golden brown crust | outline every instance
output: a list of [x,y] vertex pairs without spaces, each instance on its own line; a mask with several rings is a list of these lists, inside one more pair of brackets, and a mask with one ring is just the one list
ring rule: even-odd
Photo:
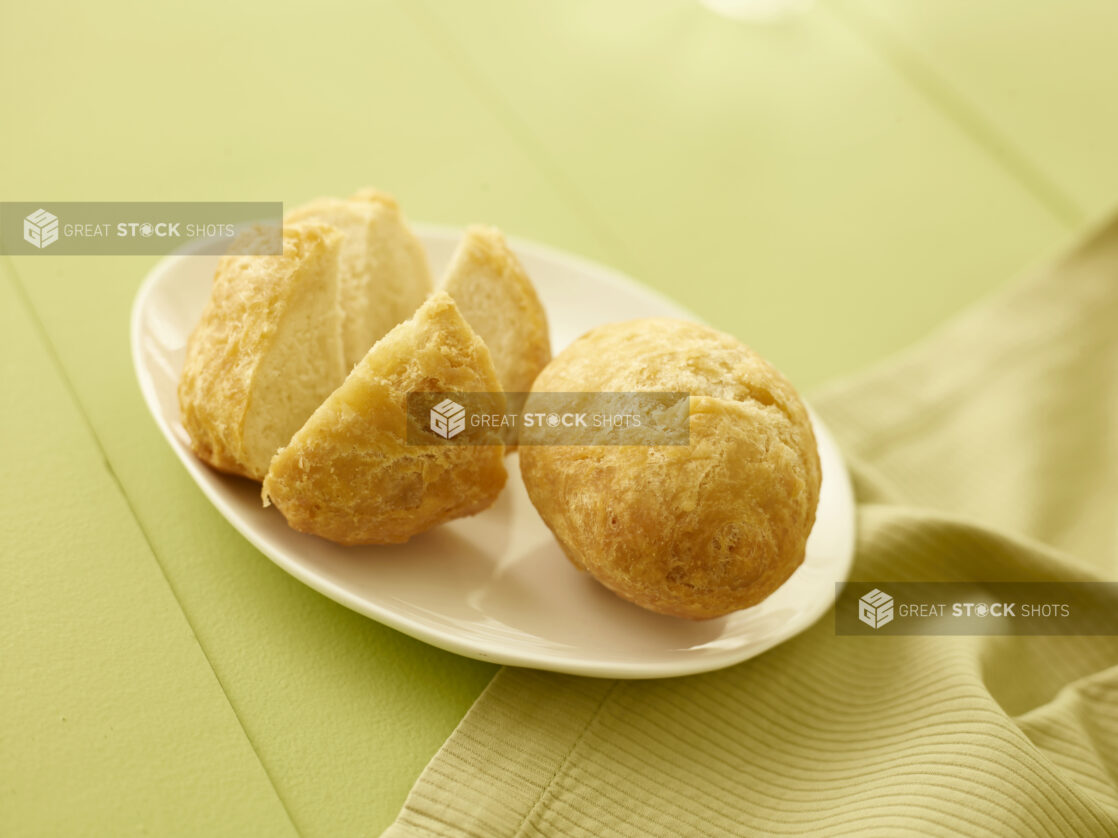
[[[312,223],[284,227],[281,255],[226,255],[219,261],[207,307],[187,344],[185,361],[178,392],[182,421],[196,456],[219,470],[261,480],[268,464],[251,455],[252,441],[245,438],[245,428],[262,364],[275,347],[281,325],[303,293],[309,275],[330,271],[329,262],[336,259],[340,238],[332,226]],[[333,356],[320,359],[327,393],[343,376],[341,345],[336,322],[322,322],[323,340],[333,343]],[[267,230],[258,230],[259,236],[271,235]]]
[[532,391],[557,392],[661,390],[691,393],[689,446],[522,446],[519,464],[529,496],[570,559],[624,598],[653,611],[693,619],[712,618],[759,603],[777,589],[802,562],[806,540],[813,526],[822,475],[810,419],[795,391],[777,370],[735,339],[704,326],[670,319],[646,319],[608,325],[590,331],[561,353],[537,378]]
[[502,445],[407,445],[407,394],[414,391],[497,393],[496,411],[505,407],[487,347],[463,319],[450,296],[437,292],[407,321],[399,325],[374,346],[348,377],[273,459],[262,494],[279,508],[293,528],[344,544],[400,543],[435,525],[484,510],[495,500],[506,480]]

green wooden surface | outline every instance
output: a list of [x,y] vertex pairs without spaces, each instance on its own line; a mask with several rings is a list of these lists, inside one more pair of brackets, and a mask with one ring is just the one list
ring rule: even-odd
[[1000,164],[1067,220],[1074,222],[1101,214],[1113,208],[1118,177],[1118,98],[1115,94],[1116,59],[1113,40],[1118,29],[1118,8],[1107,0],[1048,2],[1041,0],[933,0],[834,0],[834,8],[844,22],[890,59],[897,69],[940,109],[985,145]]
[[0,831],[7,835],[160,834],[242,835],[257,831],[278,836],[297,834],[176,598],[86,420],[6,265],[0,262],[0,359],[5,387],[4,423],[0,443],[6,478],[0,484],[0,525],[5,544],[0,556],[0,686],[4,700],[0,737]]
[[1062,235],[1059,220],[961,128],[922,97],[876,52],[824,8],[785,27],[741,26],[711,15],[695,3],[647,0],[636,7],[590,1],[547,4],[504,2],[478,5],[446,3],[413,14],[474,84],[488,90],[501,117],[617,246],[619,266],[682,301],[716,325],[738,335],[772,359],[803,388],[860,366],[901,347],[1029,262]]
[[[328,4],[295,9],[205,1],[178,5],[7,3],[0,12],[0,80],[6,129],[0,133],[0,198],[8,200],[301,200],[373,183],[396,193],[412,218],[458,224],[482,220],[623,269],[758,347],[805,389],[901,348],[1069,238],[1118,192],[1118,163],[1110,152],[1118,123],[1109,86],[1118,64],[1102,33],[1118,24],[1118,11],[1097,3],[987,4],[833,0],[782,26],[749,26],[726,21],[685,0]],[[493,667],[440,652],[355,615],[297,584],[245,543],[206,503],[161,440],[136,391],[127,346],[128,306],[151,259],[40,256],[4,262],[4,437],[11,474],[5,483],[0,682],[0,834],[79,834],[375,834],[392,819],[412,781],[493,673]]]

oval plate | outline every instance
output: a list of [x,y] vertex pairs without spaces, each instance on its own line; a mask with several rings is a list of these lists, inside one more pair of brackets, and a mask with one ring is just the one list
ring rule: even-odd
[[[157,425],[203,493],[240,533],[281,568],[338,603],[439,648],[486,661],[597,677],[658,678],[716,670],[753,657],[804,630],[832,605],[836,583],[847,578],[854,552],[854,500],[846,468],[831,435],[813,413],[823,475],[821,499],[803,564],[783,586],[760,605],[715,620],[695,622],[657,615],[621,600],[570,564],[533,508],[521,482],[516,455],[508,456],[509,483],[493,507],[475,517],[454,521],[397,546],[343,547],[290,529],[277,509],[261,507],[259,485],[215,472],[194,457],[180,419],[176,392],[187,340],[207,300],[218,257],[186,254],[165,257],[146,277],[134,302],[131,323],[131,346],[140,388]],[[562,348],[591,327],[612,321],[654,316],[699,319],[671,301],[609,269],[536,244],[516,240],[512,244],[535,283],[548,313],[554,346]],[[440,276],[460,236],[460,231],[416,224],[435,276]]]

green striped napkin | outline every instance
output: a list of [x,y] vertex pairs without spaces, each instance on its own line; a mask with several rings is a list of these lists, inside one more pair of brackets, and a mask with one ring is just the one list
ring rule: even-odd
[[[836,636],[831,615],[800,636],[756,659],[720,672],[679,679],[639,682],[605,681],[506,668],[498,674],[418,780],[389,836],[468,836],[907,835],[1118,836],[1118,637]],[[974,309],[907,354],[812,400],[841,441],[852,465],[860,504],[856,580],[1094,580],[1118,576],[1118,225],[1116,220],[1049,269]]]

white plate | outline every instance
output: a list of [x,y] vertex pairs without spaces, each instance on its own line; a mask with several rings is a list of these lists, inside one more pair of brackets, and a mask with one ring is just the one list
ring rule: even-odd
[[[813,415],[823,469],[822,495],[804,563],[780,589],[758,606],[713,621],[693,622],[649,613],[616,597],[568,562],[529,501],[521,482],[515,454],[507,459],[510,481],[494,506],[480,515],[452,522],[395,547],[343,547],[291,530],[275,508],[262,509],[258,485],[212,471],[193,456],[180,420],[176,391],[186,340],[207,301],[217,256],[175,255],[163,259],[146,278],[135,299],[131,324],[132,353],[141,390],[159,428],[202,491],[233,526],[272,561],[309,586],[349,608],[435,646],[480,660],[599,677],[657,678],[715,670],[753,657],[807,628],[831,606],[836,583],[844,580],[851,566],[854,542],[854,501],[841,454],[823,424]],[[555,347],[562,348],[595,324],[638,317],[669,316],[697,319],[683,308],[611,270],[533,243],[513,242],[547,307]],[[436,277],[447,264],[460,232],[421,224],[418,228]]]

